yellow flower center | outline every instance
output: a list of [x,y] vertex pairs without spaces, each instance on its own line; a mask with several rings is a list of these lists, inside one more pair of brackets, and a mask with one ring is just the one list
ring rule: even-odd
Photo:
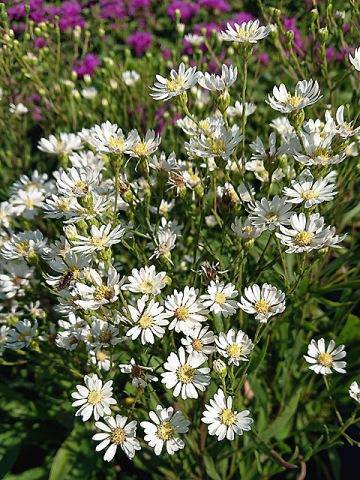
[[96,390],[92,390],[89,394],[87,400],[89,404],[95,405],[101,402],[102,398],[102,396],[101,391]]
[[103,351],[97,351],[96,354],[96,359],[101,362],[104,361],[109,358],[107,353]]
[[110,300],[112,297],[113,292],[111,287],[104,285],[100,285],[102,286],[97,287],[94,295],[95,299],[99,301],[103,299]]
[[221,139],[210,139],[209,144],[210,142],[210,146],[211,152],[215,155],[220,155],[225,152],[226,147],[225,142]]
[[186,383],[191,383],[195,375],[195,369],[186,364],[184,364],[177,369],[176,373],[177,379],[183,383],[188,384]]
[[310,189],[303,192],[302,191],[302,196],[304,200],[308,200],[317,199],[319,197],[319,193],[313,190]]
[[175,430],[173,426],[170,421],[163,421],[157,428],[157,435],[161,440],[165,441],[169,440],[174,437]]
[[103,330],[99,335],[99,340],[103,343],[110,343],[110,342],[113,338],[113,334],[108,330]]
[[192,346],[195,351],[202,351],[203,345],[202,341],[199,339],[194,339],[192,343]]
[[145,157],[149,155],[149,150],[147,145],[144,141],[140,141],[133,149],[133,151],[137,156],[141,157]]
[[66,212],[69,210],[70,204],[70,199],[66,198],[63,198],[58,201],[57,207],[60,211],[65,212]]
[[29,252],[29,242],[27,241],[21,241],[23,242],[19,242],[16,246],[17,252],[23,255],[27,255]]
[[175,79],[167,80],[166,85],[167,90],[170,92],[174,93],[179,91],[183,88],[184,84],[184,78],[181,76],[177,76]]
[[270,304],[265,300],[263,299],[259,299],[261,300],[256,301],[254,305],[255,310],[259,313],[264,314],[268,312],[270,308]]
[[27,209],[33,209],[34,207],[34,201],[29,197],[27,197],[24,201],[24,205],[25,205]]
[[153,318],[149,315],[147,314],[143,314],[145,315],[142,315],[139,321],[139,323],[140,327],[144,329],[149,328],[152,326],[154,322]]
[[233,345],[229,345],[226,350],[229,357],[234,358],[240,358],[243,352],[243,348],[240,345],[236,344],[231,344]]
[[220,420],[223,424],[228,426],[233,425],[236,421],[236,416],[232,410],[227,408],[225,410],[224,408],[220,414]]
[[294,243],[299,246],[307,246],[311,245],[314,235],[312,232],[302,231],[295,235],[294,239]]
[[140,288],[143,293],[148,293],[148,294],[152,292],[153,290],[153,283],[149,280],[145,280],[140,284]]
[[226,302],[227,298],[225,294],[223,292],[220,292],[216,293],[214,298],[215,302],[221,305],[222,305]]
[[269,212],[265,217],[269,223],[270,223],[274,222],[278,220],[278,215],[272,212]]
[[126,434],[123,428],[119,427],[117,427],[111,431],[111,442],[114,444],[119,445],[123,443],[126,439]]
[[113,136],[108,140],[108,144],[111,149],[123,151],[125,143],[125,139],[123,137],[119,137]]
[[175,310],[175,316],[178,320],[182,321],[186,321],[188,319],[189,313],[188,309],[185,307],[181,307],[183,306],[179,307]]
[[303,101],[303,97],[296,95],[289,95],[287,99],[287,103],[291,106],[295,108],[299,107],[300,103]]
[[317,358],[318,362],[322,365],[327,367],[332,365],[333,359],[332,355],[328,353],[324,352],[325,353],[320,353]]
[[86,193],[88,190],[88,186],[85,181],[80,180],[76,182],[75,182],[74,186],[72,190],[75,192],[79,191],[82,192]]
[[254,228],[251,226],[244,226],[246,227],[242,227],[242,232],[248,234],[246,235],[251,235],[253,232]]
[[90,241],[93,246],[97,247],[101,247],[105,245],[107,241],[108,238],[105,236],[106,237],[98,236],[93,236]]
[[329,161],[330,157],[330,153],[329,152],[326,148],[321,147],[317,147],[319,148],[314,149],[312,156],[313,158],[317,158],[319,159],[321,164],[323,165],[327,165]]

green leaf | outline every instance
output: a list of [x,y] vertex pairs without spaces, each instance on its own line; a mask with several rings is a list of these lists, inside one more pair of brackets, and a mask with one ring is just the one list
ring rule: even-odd
[[64,480],[66,476],[71,469],[73,464],[75,463],[77,450],[77,443],[75,440],[78,435],[78,430],[79,428],[76,424],[73,429],[69,435],[62,444],[58,450],[53,460],[50,471],[49,480]]
[[44,468],[40,467],[36,467],[17,474],[11,474],[6,476],[5,480],[42,480],[47,478],[46,472]]
[[9,473],[12,467],[15,463],[20,451],[21,442],[19,442],[14,445],[8,447],[5,453],[0,462],[0,479],[4,478],[7,473]]
[[352,343],[356,342],[360,340],[360,318],[352,314],[349,314],[346,322],[343,328],[339,334],[337,338],[338,343]]
[[300,388],[292,397],[288,404],[267,429],[261,435],[264,440],[268,440],[273,437],[280,439],[285,437],[282,436],[290,426],[298,405],[301,392]]
[[206,471],[210,479],[211,478],[213,480],[222,480],[222,478],[217,471],[214,461],[211,457],[207,456],[204,456],[204,460]]

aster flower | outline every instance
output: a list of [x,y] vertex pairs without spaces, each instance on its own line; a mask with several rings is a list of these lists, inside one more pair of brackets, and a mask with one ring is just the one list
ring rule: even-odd
[[21,216],[31,221],[38,213],[38,209],[43,208],[44,195],[44,191],[34,190],[19,190],[16,194],[11,197],[11,201],[12,211],[15,216]]
[[69,196],[82,197],[89,193],[93,188],[99,185],[100,178],[99,177],[99,171],[89,167],[83,167],[78,169],[73,167],[65,171],[58,171],[53,173],[56,180],[56,186],[60,195]]
[[233,409],[233,398],[230,396],[226,397],[223,391],[219,388],[212,399],[205,406],[205,410],[203,413],[202,422],[208,425],[208,430],[210,435],[216,435],[218,441],[222,441],[225,437],[229,440],[234,440],[235,435],[242,435],[244,431],[250,431],[253,420],[249,415],[250,413],[247,409],[239,412]]
[[46,244],[46,240],[38,229],[34,231],[27,231],[12,235],[10,240],[4,243],[0,251],[2,257],[8,260],[24,259],[31,260],[43,254]]
[[118,325],[114,325],[104,320],[95,318],[91,324],[90,332],[87,338],[86,337],[86,342],[91,349],[109,348],[109,347],[117,345],[123,341],[123,338],[120,336],[119,327]]
[[15,103],[10,103],[9,107],[9,111],[11,114],[18,115],[18,116],[25,115],[29,111],[27,107],[22,103],[20,102],[21,103],[13,104]]
[[73,239],[73,244],[72,251],[76,252],[80,252],[86,254],[92,253],[96,251],[100,251],[104,249],[120,242],[125,233],[125,229],[120,224],[112,229],[112,225],[110,224],[100,226],[100,229],[94,225],[91,226],[90,232],[90,236],[78,235],[77,233]]
[[253,344],[251,340],[242,330],[238,330],[230,329],[227,333],[221,332],[219,334],[215,339],[216,347],[217,350],[220,355],[227,359],[229,365],[233,364],[239,366],[241,361],[248,361],[248,356],[251,352],[253,348]]
[[75,284],[74,296],[76,296],[75,304],[84,309],[95,310],[104,305],[115,302],[118,298],[121,284],[120,280],[120,276],[114,267],[110,266],[107,272],[107,277],[106,282],[103,282],[101,275],[94,269],[90,269],[86,276],[91,285],[79,282]]
[[140,158],[146,158],[152,156],[158,148],[161,142],[161,137],[158,135],[156,135],[154,130],[147,130],[145,137],[141,138],[137,131],[133,130],[131,133],[132,143],[131,147],[128,152],[131,157]]
[[124,71],[121,76],[123,81],[126,85],[131,87],[135,85],[140,79],[140,77],[139,73],[133,70],[126,70],[128,71]]
[[56,138],[54,135],[50,135],[48,139],[42,137],[38,145],[38,149],[46,153],[58,155],[69,154],[73,152],[74,150],[78,150],[82,148],[82,141],[80,137],[76,134],[70,133],[71,134],[64,133],[60,133],[60,138]]
[[353,382],[352,382],[349,389],[349,393],[350,397],[354,399],[356,402],[360,403],[360,388],[357,382],[355,381]]
[[327,175],[316,180],[308,169],[305,169],[297,179],[292,181],[290,188],[286,187],[283,190],[284,196],[288,198],[288,203],[299,204],[304,203],[305,208],[309,208],[314,205],[333,200],[337,192],[335,191],[336,187],[335,180],[337,175],[335,171],[332,171]]
[[164,366],[165,372],[161,374],[162,380],[166,388],[173,390],[173,394],[176,398],[180,395],[183,400],[190,398],[198,398],[198,391],[203,392],[210,383],[209,368],[205,367],[199,368],[205,361],[205,357],[197,352],[191,352],[187,358],[184,348],[180,347],[177,353],[173,352],[168,356]]
[[110,406],[116,404],[116,400],[112,397],[113,393],[113,386],[112,388],[113,381],[109,381],[104,384],[96,374],[84,375],[84,381],[85,385],[76,385],[77,390],[70,395],[76,400],[71,405],[75,407],[81,407],[76,411],[75,416],[81,416],[84,422],[89,420],[92,415],[96,421],[101,417],[107,415],[111,415],[111,411]]
[[98,348],[96,348],[89,351],[89,363],[90,363],[95,366],[100,370],[102,370],[106,372],[108,372],[112,366],[112,361],[111,363],[110,355],[106,350]]
[[244,294],[241,298],[239,305],[241,309],[250,314],[255,314],[255,319],[259,320],[262,323],[266,323],[270,317],[282,313],[285,309],[285,294],[272,285],[266,283],[261,286],[254,284],[244,289]]
[[222,40],[235,42],[238,43],[243,43],[254,44],[268,36],[271,31],[271,26],[260,26],[260,22],[256,19],[257,20],[249,20],[248,22],[244,22],[240,24],[234,23],[233,27],[230,23],[227,23],[227,29],[219,34]]
[[273,96],[268,95],[268,100],[267,102],[273,109],[287,114],[298,111],[314,103],[321,98],[321,92],[317,81],[311,80],[302,80],[297,83],[294,94],[289,93],[283,83],[278,87],[274,85],[273,92]]
[[181,339],[181,343],[185,348],[188,353],[197,352],[202,354],[205,356],[209,355],[215,351],[215,347],[214,345],[215,339],[214,332],[209,330],[209,326],[203,326],[199,325],[188,331],[187,337]]
[[360,47],[355,49],[353,57],[350,53],[349,56],[349,60],[356,70],[360,72]]
[[249,219],[256,228],[261,228],[264,230],[273,230],[283,224],[288,224],[292,212],[290,211],[292,206],[285,198],[281,198],[277,195],[271,200],[269,200],[264,197],[259,201],[257,201],[253,204],[249,204],[248,208],[252,211],[249,216]]
[[165,333],[165,327],[170,323],[167,319],[168,315],[164,310],[163,306],[151,299],[147,304],[148,298],[149,297],[146,295],[137,300],[136,308],[129,304],[128,307],[131,317],[132,327],[127,331],[126,335],[135,341],[140,336],[142,345],[148,343],[153,344],[155,340],[155,337],[162,338]]
[[339,373],[346,373],[345,369],[346,365],[346,361],[339,361],[346,356],[346,352],[344,350],[344,345],[341,345],[335,349],[335,343],[332,339],[326,349],[325,341],[322,337],[319,341],[312,340],[308,346],[307,355],[304,355],[305,360],[310,364],[309,369],[314,371],[315,373],[325,375],[332,373],[333,370]]
[[228,160],[242,139],[238,127],[235,126],[228,130],[225,126],[220,126],[208,135],[201,133],[199,136],[190,138],[190,142],[185,142],[185,149],[190,157],[194,156],[208,158],[214,158],[219,157]]
[[29,346],[32,340],[37,334],[38,324],[36,320],[33,324],[29,320],[25,319],[26,320],[21,320],[16,323],[15,328],[10,329],[7,333],[7,337],[5,347],[9,349],[21,349]]
[[300,134],[302,138],[302,142],[303,148],[295,137],[289,144],[289,151],[293,156],[295,160],[305,165],[310,166],[317,165],[324,166],[341,163],[346,157],[346,153],[342,151],[334,153],[332,146],[334,135],[334,133],[320,133],[316,131],[307,131],[303,130]]
[[234,221],[231,226],[231,228],[236,235],[245,240],[251,240],[259,237],[263,231],[263,227],[257,227],[252,224],[249,218],[244,219],[240,217],[236,217]]
[[190,421],[186,419],[180,411],[174,411],[174,407],[164,408],[157,404],[156,411],[149,411],[149,417],[152,422],[146,421],[139,423],[144,430],[145,434],[144,440],[148,443],[150,447],[154,448],[154,452],[156,455],[160,455],[165,445],[167,453],[171,455],[177,451],[185,447],[184,441],[180,438],[179,434],[187,433],[189,429]]
[[281,225],[280,228],[280,233],[276,233],[276,236],[280,239],[281,243],[288,247],[286,251],[288,253],[295,253],[308,252],[329,246],[334,247],[343,240],[346,236],[339,236],[335,235],[335,228],[330,226],[326,227],[324,225],[324,218],[318,213],[312,214],[308,217],[303,213],[291,215],[290,222],[291,229]]
[[119,364],[119,368],[122,373],[129,374],[132,380],[132,386],[136,388],[145,388],[150,382],[154,382],[158,381],[158,378],[152,374],[154,368],[138,365],[132,357],[129,364]]
[[114,457],[118,447],[131,459],[135,456],[135,452],[141,449],[139,441],[136,438],[137,421],[132,421],[127,423],[128,418],[118,414],[114,417],[110,416],[104,418],[104,422],[96,422],[95,425],[102,433],[96,433],[92,438],[96,441],[101,441],[96,447],[96,451],[101,451],[105,449],[104,460],[110,462]]
[[210,74],[207,72],[203,74],[199,77],[198,82],[201,87],[213,92],[222,92],[226,90],[236,82],[237,76],[237,67],[232,65],[228,66],[224,64],[222,67],[221,77],[220,75]]
[[186,69],[185,64],[181,63],[177,72],[174,68],[170,72],[170,78],[166,79],[160,75],[156,75],[157,81],[151,89],[153,91],[150,95],[156,100],[166,101],[181,94],[195,85],[202,73],[196,71],[196,66]]
[[113,124],[107,121],[100,125],[96,125],[89,130],[86,135],[86,141],[99,152],[120,154],[127,153],[133,146],[136,140],[135,130],[132,130],[126,138],[121,128],[117,124]]
[[291,125],[287,117],[285,116],[283,117],[278,117],[271,121],[270,126],[272,128],[285,140],[286,140],[291,136],[294,134],[294,129]]
[[244,106],[241,102],[237,101],[236,101],[234,105],[235,106],[229,106],[226,111],[227,115],[231,118],[237,117],[241,117],[245,114],[246,117],[250,116],[256,110],[256,106],[252,103],[245,102]]
[[192,287],[186,286],[183,291],[174,290],[173,294],[168,296],[165,300],[165,308],[169,318],[171,319],[169,330],[173,329],[177,332],[182,332],[187,334],[189,329],[192,329],[200,323],[206,321],[206,316],[208,312],[198,295],[197,291]]
[[158,295],[165,286],[166,284],[165,280],[166,272],[162,272],[156,273],[155,266],[151,265],[150,267],[146,266],[139,269],[141,270],[133,269],[130,276],[128,278],[129,283],[122,286],[122,290],[128,290],[134,293],[140,293],[144,295]]
[[344,118],[344,106],[342,105],[337,109],[336,114],[336,118],[335,127],[336,131],[342,138],[346,139],[351,137],[360,133],[360,127],[354,128],[353,126],[353,122],[346,122]]
[[225,285],[225,283],[217,281],[211,281],[207,289],[207,294],[202,295],[201,298],[205,307],[215,314],[224,316],[225,318],[234,314],[238,308],[238,302],[234,298],[238,297],[238,292],[233,284],[229,283]]

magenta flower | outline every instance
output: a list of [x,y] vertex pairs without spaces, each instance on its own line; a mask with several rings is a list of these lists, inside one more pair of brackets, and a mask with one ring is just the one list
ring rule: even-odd
[[127,42],[135,52],[137,56],[141,56],[142,55],[147,51],[148,51],[152,44],[152,37],[151,33],[147,32],[135,32],[128,37]]
[[83,77],[85,75],[92,75],[100,64],[101,62],[98,56],[94,54],[90,53],[85,55],[83,59],[76,62],[73,69],[78,75],[79,77]]
[[199,0],[199,2],[200,6],[205,8],[217,10],[223,12],[227,12],[231,10],[231,7],[229,3],[225,0]]
[[179,10],[181,15],[181,21],[186,22],[192,19],[198,12],[200,8],[199,4],[187,2],[179,0],[173,0],[167,9],[167,13],[174,21],[175,15],[176,10]]

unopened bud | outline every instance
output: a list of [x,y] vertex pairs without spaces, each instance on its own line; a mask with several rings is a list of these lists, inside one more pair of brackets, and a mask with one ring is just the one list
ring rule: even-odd
[[213,363],[213,370],[219,377],[223,378],[226,376],[227,372],[227,368],[225,363],[220,359],[216,359]]

